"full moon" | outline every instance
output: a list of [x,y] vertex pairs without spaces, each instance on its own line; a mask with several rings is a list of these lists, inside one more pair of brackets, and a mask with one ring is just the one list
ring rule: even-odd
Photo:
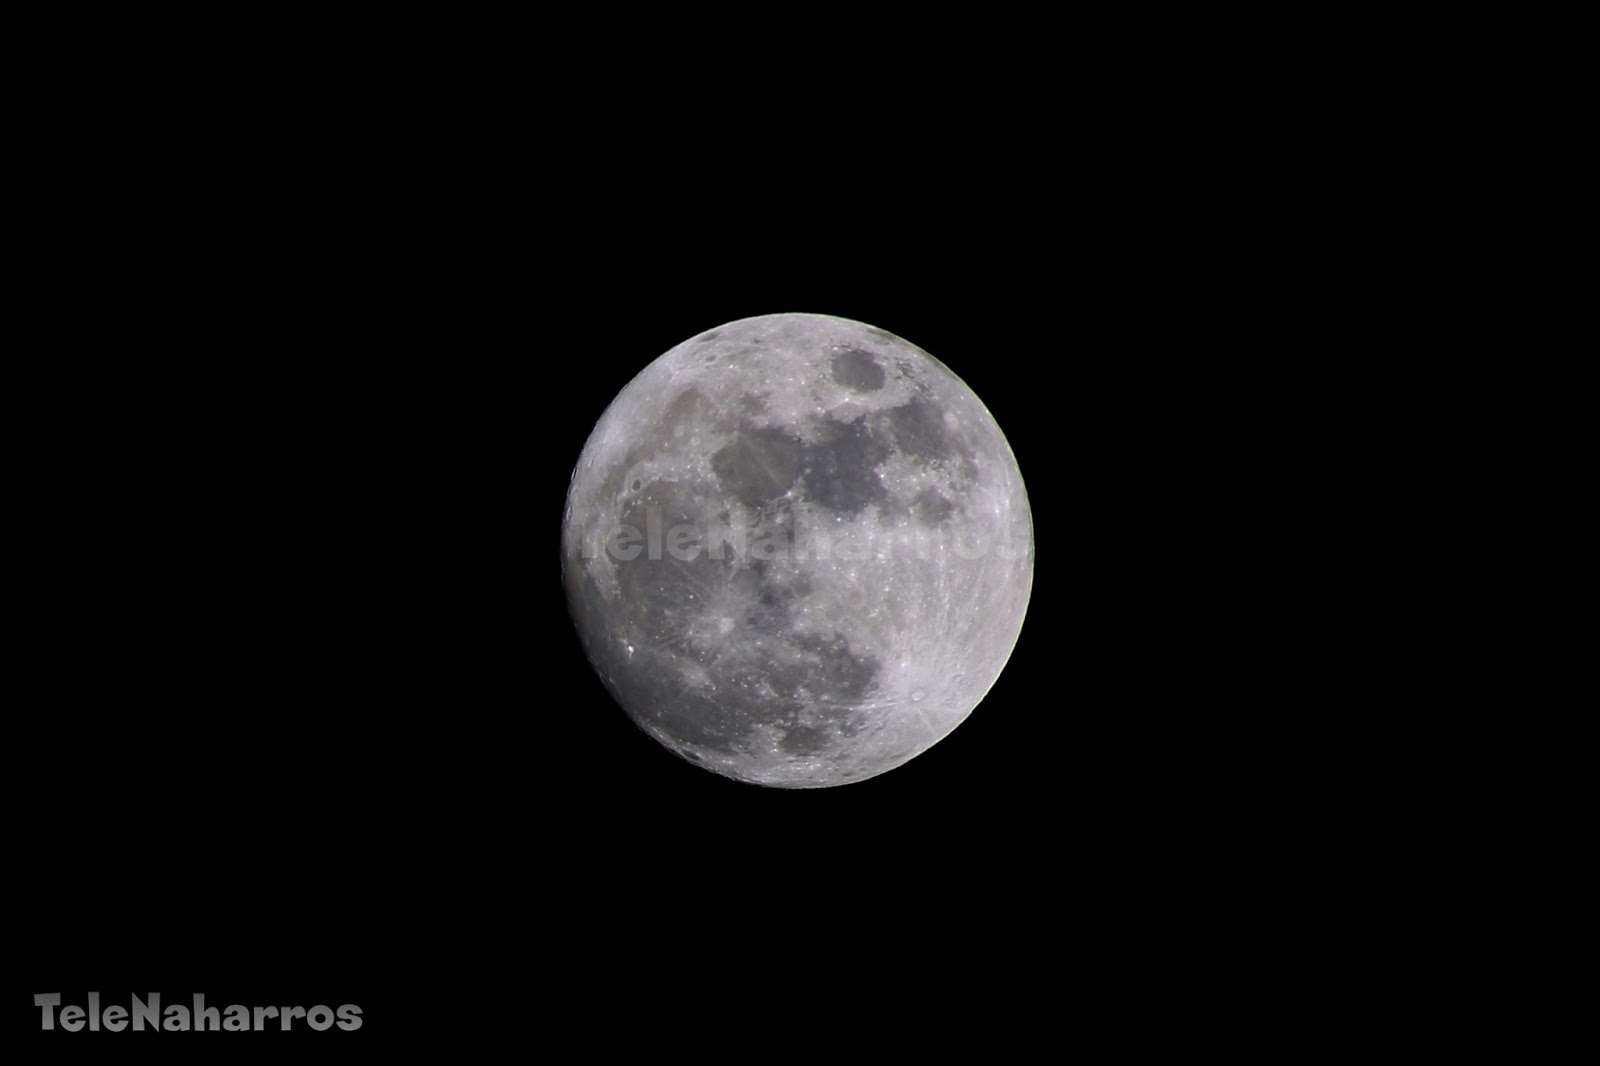
[[1033,530],[1023,480],[1003,432],[978,397],[945,365],[905,340],[860,322],[819,314],[774,314],[730,322],[686,340],[647,365],[609,405],[587,441],[572,477],[563,523],[563,574],[571,615],[590,662],[630,719],[669,750],[707,770],[766,787],[813,788],[858,782],[898,767],[950,734],[977,706],[1003,670],[1020,634],[1032,584]]

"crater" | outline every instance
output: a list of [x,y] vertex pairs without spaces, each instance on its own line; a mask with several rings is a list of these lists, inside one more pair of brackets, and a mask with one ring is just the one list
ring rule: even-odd
[[876,391],[882,389],[886,381],[886,373],[871,355],[856,349],[847,348],[835,354],[832,359],[832,377],[836,383],[856,391]]

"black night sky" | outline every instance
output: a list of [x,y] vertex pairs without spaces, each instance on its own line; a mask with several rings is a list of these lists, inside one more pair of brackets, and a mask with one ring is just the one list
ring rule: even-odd
[[[425,1032],[562,1027],[578,1007],[640,1024],[792,998],[822,973],[827,994],[803,1010],[829,1016],[877,984],[904,985],[958,958],[979,960],[968,976],[1015,1003],[1007,952],[1054,929],[1051,873],[1070,841],[1068,790],[1086,755],[1075,747],[1065,580],[1082,352],[1056,219],[957,181],[937,197],[833,187],[826,194],[752,184],[697,200],[605,170],[526,186],[514,152],[481,160],[475,177],[433,169],[402,183],[372,146],[350,151],[338,199],[263,175],[242,188],[272,198],[272,212],[242,211],[217,182],[205,202],[152,181],[77,219],[78,236],[104,250],[58,290],[61,351],[26,393],[44,426],[21,464],[42,492],[40,575],[52,586],[20,649],[48,684],[13,706],[8,770],[31,783],[13,822],[14,941],[8,1020],[24,1040],[42,1039],[31,994],[60,991],[66,1003],[159,991],[169,1005],[202,991],[210,1004],[362,1005],[362,1031],[293,1032],[297,1046],[403,1047]],[[970,719],[939,745],[888,775],[836,789],[785,792],[734,783],[675,758],[629,723],[588,667],[566,614],[557,544],[567,481],[594,420],[638,369],[681,340],[732,319],[783,310],[855,318],[904,337],[944,361],[977,392],[1009,437],[1030,493],[1038,547],[1031,609],[1010,666]],[[112,1058],[144,1034],[76,1033]],[[901,147],[934,167],[951,163],[937,140]],[[715,989],[688,981],[684,962],[717,975]]]

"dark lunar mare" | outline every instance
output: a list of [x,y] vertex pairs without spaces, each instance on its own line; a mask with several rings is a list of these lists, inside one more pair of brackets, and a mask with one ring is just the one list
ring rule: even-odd
[[820,441],[801,448],[799,464],[806,500],[848,518],[854,518],[869,504],[886,504],[889,496],[875,468],[891,455],[891,446],[880,431],[863,422],[844,423],[827,419],[813,419]]
[[[807,566],[761,553],[763,536],[794,545],[799,514],[853,538],[870,508],[875,529],[907,522],[992,536],[991,519],[1019,500],[1024,522],[1027,506],[1002,437],[950,372],[884,331],[823,316],[776,315],[730,323],[698,336],[643,373],[601,420],[575,473],[566,534],[569,604],[589,656],[616,698],[638,722],[681,755],[731,777],[808,788],[873,775],[902,762],[948,731],[972,706],[942,681],[958,663],[975,673],[1001,667],[1026,597],[1029,568],[1015,585],[991,562],[957,567],[944,600],[945,574],[901,565],[848,577],[816,571],[816,603]],[[752,523],[745,554],[700,552],[688,560],[662,551],[665,533],[676,525],[701,530],[736,513]],[[580,559],[573,517],[593,526],[627,524],[651,536],[636,558]],[[871,598],[880,578],[918,582],[908,596],[889,596],[885,614]],[[910,462],[926,470],[892,486],[883,482]],[[983,490],[984,508],[967,513],[975,488]],[[897,619],[927,632],[887,632]],[[851,640],[863,645],[895,657],[887,666]],[[926,635],[930,650],[920,654],[906,642]]]
[[[670,736],[696,747],[732,754],[744,750],[752,733],[763,724],[783,730],[780,749],[788,755],[817,755],[829,749],[838,735],[850,736],[860,728],[861,717],[854,707],[871,692],[879,669],[876,661],[853,650],[841,632],[824,637],[792,631],[791,606],[811,592],[805,574],[786,574],[748,550],[742,559],[731,544],[716,559],[704,543],[689,559],[662,550],[654,559],[648,543],[639,543],[635,559],[613,559],[620,595],[634,607],[624,642],[634,649],[625,662],[616,660],[615,648],[590,648],[591,656],[611,657],[612,669],[603,671],[619,699]],[[769,505],[780,485],[800,469],[800,455],[819,453],[770,430],[747,427],[720,452],[719,485],[726,494],[750,504]],[[652,525],[663,532],[675,525],[694,526],[714,501],[696,493],[690,482],[653,481],[630,493],[620,521],[644,534]],[[689,631],[706,620],[713,604],[731,605],[733,628],[724,642],[708,649],[690,642]],[[577,608],[597,622],[604,618],[591,578]],[[705,671],[709,686],[691,679],[690,663]],[[584,619],[579,626],[585,633],[593,623]]]
[[[614,560],[620,593],[633,607],[632,660],[608,673],[619,699],[669,735],[697,748],[736,754],[760,725],[783,729],[780,747],[788,755],[818,755],[859,730],[864,717],[855,708],[873,692],[880,664],[853,650],[841,632],[827,637],[791,632],[791,605],[810,591],[806,579],[782,581],[767,561],[726,550],[720,560],[704,549],[688,560],[646,546],[634,560]],[[820,416],[809,420],[810,442],[776,428],[722,421],[716,428],[734,433],[710,458],[721,497],[737,501],[770,522],[786,518],[783,497],[792,491],[815,506],[850,519],[870,505],[886,507],[890,498],[875,469],[896,449],[929,463],[951,455],[971,457],[970,447],[947,428],[937,407],[916,399],[852,424]],[[627,499],[619,521],[641,532],[701,523],[709,505],[721,503],[683,481],[640,481],[625,487],[612,475]],[[629,463],[668,455],[711,409],[699,392],[687,390],[671,403],[653,449],[629,452]],[[733,603],[736,614],[727,647],[706,650],[692,646],[686,634],[714,603]],[[862,353],[847,350],[834,364],[835,375],[855,388],[882,387],[883,370]],[[930,527],[951,518],[957,507],[931,487],[912,502],[910,515]],[[689,662],[705,670],[710,686],[689,681]],[[603,618],[597,604],[581,608]],[[808,707],[813,721],[801,722]]]

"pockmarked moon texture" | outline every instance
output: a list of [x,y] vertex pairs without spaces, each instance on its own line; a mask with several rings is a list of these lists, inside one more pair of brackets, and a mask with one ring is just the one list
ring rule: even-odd
[[946,366],[904,339],[855,321],[819,314],[775,314],[733,321],[686,340],[647,365],[606,409],[583,449],[570,485],[563,527],[563,574],[573,620],[590,662],[632,720],[674,753],[711,771],[766,786],[809,788],[857,782],[900,766],[952,732],[990,690],[1016,645],[1032,588],[1032,519],[1017,462],[999,426],[975,394]]

